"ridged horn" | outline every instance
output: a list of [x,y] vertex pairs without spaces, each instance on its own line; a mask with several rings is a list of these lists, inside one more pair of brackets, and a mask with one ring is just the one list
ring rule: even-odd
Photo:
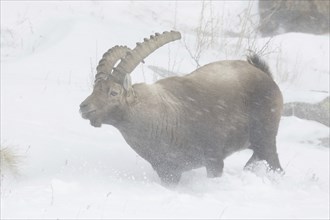
[[97,71],[97,73],[95,77],[95,80],[102,78],[103,79],[107,79],[108,77],[111,73],[115,64],[116,64],[118,60],[124,57],[132,50],[125,46],[119,46],[117,45],[108,50],[105,54],[104,52],[102,59],[100,60],[98,65],[96,69]]
[[164,32],[161,34],[156,33],[155,36],[150,37],[150,39],[144,39],[144,42],[140,43],[137,43],[136,47],[131,51],[131,53],[124,57],[113,71],[113,74],[121,83],[125,77],[125,75],[130,73],[135,69],[137,65],[141,62],[149,55],[157,49],[166,44],[173,41],[181,39],[181,35],[180,32],[174,31],[170,31],[172,32]]

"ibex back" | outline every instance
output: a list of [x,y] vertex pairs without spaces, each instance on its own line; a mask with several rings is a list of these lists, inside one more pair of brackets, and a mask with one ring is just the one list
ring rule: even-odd
[[[249,148],[254,152],[246,167],[255,161],[266,160],[271,170],[282,171],[279,161],[276,148],[276,138],[283,104],[281,92],[273,80],[266,64],[255,54],[248,57],[247,61],[220,61],[206,65],[185,76],[169,77],[150,85],[142,83],[131,85],[130,74],[140,62],[155,50],[165,44],[181,38],[180,32],[171,31],[153,36],[141,43],[137,43],[136,49],[131,50],[124,46],[115,46],[105,53],[98,66],[93,93],[80,104],[80,110],[83,118],[88,119],[93,126],[99,127],[103,124],[108,124],[117,128],[131,147],[142,157],[150,163],[161,179],[162,183],[177,183],[184,171],[205,166],[209,177],[217,177],[221,175],[226,157],[232,153],[242,149]],[[121,60],[118,65],[114,67],[117,60]]]

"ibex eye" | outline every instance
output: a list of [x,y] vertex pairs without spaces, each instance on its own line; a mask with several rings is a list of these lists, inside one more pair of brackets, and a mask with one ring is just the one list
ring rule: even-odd
[[119,95],[118,94],[118,92],[112,91],[111,91],[110,95],[113,96]]

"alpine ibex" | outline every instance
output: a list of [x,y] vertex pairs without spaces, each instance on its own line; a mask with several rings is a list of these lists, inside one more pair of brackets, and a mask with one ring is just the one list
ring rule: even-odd
[[[132,50],[125,46],[115,46],[104,54],[98,65],[93,92],[80,106],[80,111],[84,119],[89,119],[91,124],[95,127],[99,127],[103,124],[108,124],[117,128],[131,147],[142,157],[150,163],[161,179],[162,183],[179,183],[182,172],[201,167],[206,167],[208,177],[217,177],[221,175],[226,157],[234,152],[242,149],[249,148],[254,152],[246,166],[257,160],[267,160],[270,169],[282,171],[279,161],[276,148],[276,139],[283,103],[281,92],[272,77],[267,65],[255,54],[248,57],[247,61],[219,61],[204,66],[187,75],[181,77],[177,76],[162,79],[150,85],[143,83],[131,85],[130,74],[147,56],[160,47],[170,42],[181,38],[180,32],[173,31],[153,36],[140,43]],[[120,64],[114,67],[118,60]]]

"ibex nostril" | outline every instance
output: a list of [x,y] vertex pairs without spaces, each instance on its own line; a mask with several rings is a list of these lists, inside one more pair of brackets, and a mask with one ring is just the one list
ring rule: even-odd
[[83,102],[83,103],[80,104],[80,109],[81,109],[85,108],[89,105],[87,104]]

